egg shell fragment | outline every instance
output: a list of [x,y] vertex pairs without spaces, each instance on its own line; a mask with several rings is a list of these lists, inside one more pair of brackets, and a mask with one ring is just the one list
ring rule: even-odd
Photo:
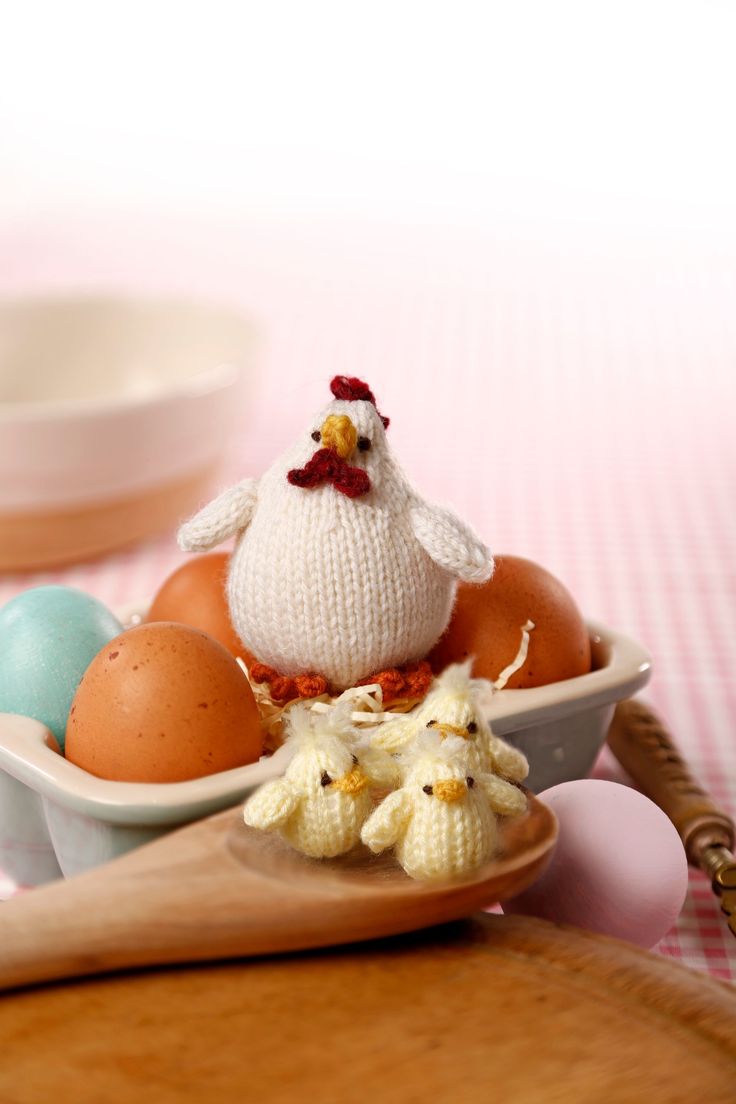
[[494,682],[504,669],[515,660],[522,641],[522,627],[530,620],[535,626],[530,634],[528,652],[525,662],[508,680],[505,688],[514,689],[536,687],[586,674],[591,670],[591,651],[589,633],[582,616],[568,589],[547,570],[527,559],[506,555],[496,557],[494,575],[483,585],[460,584],[453,613],[447,629],[428,657],[435,673],[440,673],[448,664],[474,657],[473,674]]
[[261,756],[263,740],[258,710],[250,685],[235,659],[216,640],[199,630],[176,623],[145,623],[120,634],[97,655],[85,674],[74,699],[67,727],[67,759],[92,774],[109,780],[153,783],[185,781],[252,763]]

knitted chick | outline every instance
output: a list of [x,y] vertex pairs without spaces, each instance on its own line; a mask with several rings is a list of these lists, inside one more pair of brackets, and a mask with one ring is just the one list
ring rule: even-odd
[[371,787],[391,787],[397,780],[397,766],[390,757],[374,749],[359,746],[356,735],[346,724],[344,711],[335,710],[328,714],[315,714],[305,706],[293,705],[287,713],[287,740],[294,748],[294,754],[283,776],[260,787],[247,801],[244,808],[244,821],[248,826],[267,831],[276,831],[296,849],[313,858],[333,857],[348,851],[359,842],[361,827],[373,807]]
[[524,781],[530,768],[523,754],[492,733],[487,719],[484,704],[492,692],[492,686],[487,680],[471,678],[472,659],[464,663],[450,665],[434,682],[424,701],[410,712],[378,727],[372,737],[372,745],[391,753],[400,752],[408,748],[417,735],[427,727],[434,728],[443,736],[455,735],[465,740],[468,745],[468,769],[494,773],[513,781]]
[[428,504],[414,491],[390,452],[385,431],[389,421],[378,412],[372,390],[358,379],[337,375],[330,384],[334,400],[308,422],[296,442],[258,481],[247,480],[223,493],[180,529],[179,545],[187,551],[204,551],[237,534],[238,538],[230,563],[227,593],[233,623],[247,651],[282,677],[319,674],[335,692],[352,686],[376,673],[421,661],[448,625],[458,579],[481,584],[490,578],[493,568],[492,555],[474,533],[448,510]]
[[389,794],[364,823],[361,840],[375,853],[393,846],[399,862],[410,877],[421,880],[453,879],[467,876],[491,859],[497,847],[497,814],[515,817],[526,810],[526,797],[518,788],[490,773],[470,772],[468,743],[457,736],[442,737],[438,731],[424,730],[403,758],[405,773],[401,788]]

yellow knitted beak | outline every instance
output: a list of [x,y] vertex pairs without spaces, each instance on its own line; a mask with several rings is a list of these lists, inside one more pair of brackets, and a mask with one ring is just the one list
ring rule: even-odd
[[333,788],[337,789],[346,794],[355,796],[361,793],[369,784],[369,780],[359,767],[354,767],[349,773],[338,779],[333,782]]
[[443,739],[450,734],[455,735],[467,740],[469,736],[467,729],[444,722],[435,721],[434,723],[427,726],[440,732]]
[[357,430],[349,417],[345,415],[331,415],[326,418],[321,428],[321,440],[323,447],[333,449],[341,459],[346,460],[355,449],[358,437]]
[[457,779],[451,779],[433,784],[433,793],[441,800],[448,803],[452,803],[461,799],[467,791],[467,787],[464,781]]

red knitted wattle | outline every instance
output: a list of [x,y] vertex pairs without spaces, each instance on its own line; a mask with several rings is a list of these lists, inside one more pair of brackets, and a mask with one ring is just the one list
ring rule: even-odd
[[302,469],[291,469],[286,475],[290,484],[304,488],[312,488],[328,482],[342,493],[351,498],[360,496],[368,492],[371,486],[370,478],[365,470],[348,464],[331,449],[324,448],[317,451]]
[[[337,375],[331,381],[330,388],[335,398],[347,401],[368,401],[376,407],[376,402],[373,392],[367,384],[356,377]],[[378,413],[385,428],[389,427],[390,419]]]

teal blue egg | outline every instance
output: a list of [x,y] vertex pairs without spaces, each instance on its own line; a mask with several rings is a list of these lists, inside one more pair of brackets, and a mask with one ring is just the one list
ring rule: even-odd
[[67,719],[77,687],[87,667],[98,652],[124,628],[103,604],[91,596],[69,587],[45,586],[25,591],[8,602],[0,611],[0,712],[20,714],[37,719],[50,729],[63,749]]

